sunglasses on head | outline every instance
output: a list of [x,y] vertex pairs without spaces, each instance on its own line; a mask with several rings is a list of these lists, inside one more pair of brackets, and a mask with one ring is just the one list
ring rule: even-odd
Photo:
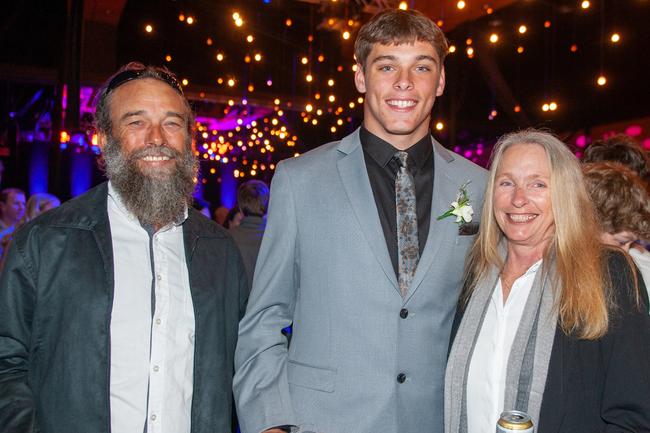
[[[111,79],[106,89],[106,95],[108,94],[118,87],[130,81],[141,78],[147,71],[143,69],[141,70],[127,70],[117,74],[116,76]],[[183,95],[183,91],[181,85],[177,79],[172,75],[163,71],[156,71],[154,77],[149,73],[145,78],[155,78],[165,82],[180,94]]]

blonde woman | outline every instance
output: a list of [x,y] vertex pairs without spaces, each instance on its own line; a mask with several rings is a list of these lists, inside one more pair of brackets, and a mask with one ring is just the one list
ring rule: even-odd
[[465,284],[454,329],[455,335],[448,362],[445,387],[445,433],[469,433],[494,431],[501,412],[505,410],[521,410],[531,415],[536,432],[552,433],[650,431],[650,318],[645,314],[647,299],[641,297],[633,267],[623,254],[608,250],[595,235],[599,229],[577,160],[561,141],[546,132],[527,130],[502,137],[495,147],[484,202],[480,232],[468,259]]

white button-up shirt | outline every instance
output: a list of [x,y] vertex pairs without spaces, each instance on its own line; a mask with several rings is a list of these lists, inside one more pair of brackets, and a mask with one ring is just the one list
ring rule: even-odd
[[[108,213],[111,231],[114,261],[114,293],[111,318],[110,386],[111,428],[112,433],[138,433],[143,431],[146,419],[148,433],[190,433],[193,383],[194,334],[195,324],[181,224],[168,224],[151,237],[135,217],[126,209],[117,193],[109,182]],[[155,309],[152,316],[152,302]]]
[[537,271],[542,263],[541,259],[530,267],[525,274],[518,278],[513,285],[504,305],[501,280],[497,284],[487,308],[482,327],[477,339],[470,364],[467,382],[467,431],[473,433],[495,432],[496,424],[503,410],[507,367],[508,360],[514,339]]

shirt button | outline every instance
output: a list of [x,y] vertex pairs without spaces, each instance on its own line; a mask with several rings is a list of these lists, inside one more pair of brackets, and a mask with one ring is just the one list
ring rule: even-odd
[[399,314],[402,319],[406,319],[407,318],[409,313],[407,309],[406,308],[402,308],[404,309],[401,309]]
[[159,274],[156,274],[156,278],[159,282],[162,278],[163,277]]
[[399,373],[397,377],[397,382],[401,384],[405,382],[406,378],[406,374],[402,373]]
[[158,372],[160,368],[158,367],[160,366],[156,365],[153,367],[153,371],[156,372]]
[[156,414],[152,414],[150,417],[151,421],[155,421],[157,418]]
[[155,321],[156,324],[159,325],[161,324],[161,319],[159,318],[158,317]]

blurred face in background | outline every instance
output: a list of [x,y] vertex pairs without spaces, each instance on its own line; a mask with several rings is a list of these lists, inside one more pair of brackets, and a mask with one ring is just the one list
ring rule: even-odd
[[635,233],[628,231],[622,231],[615,233],[608,233],[606,232],[601,234],[601,239],[604,244],[619,247],[628,252],[633,243],[637,241],[638,237]]
[[14,225],[24,216],[26,200],[24,194],[17,192],[9,192],[6,202],[0,202],[0,209],[2,220],[8,225]]

